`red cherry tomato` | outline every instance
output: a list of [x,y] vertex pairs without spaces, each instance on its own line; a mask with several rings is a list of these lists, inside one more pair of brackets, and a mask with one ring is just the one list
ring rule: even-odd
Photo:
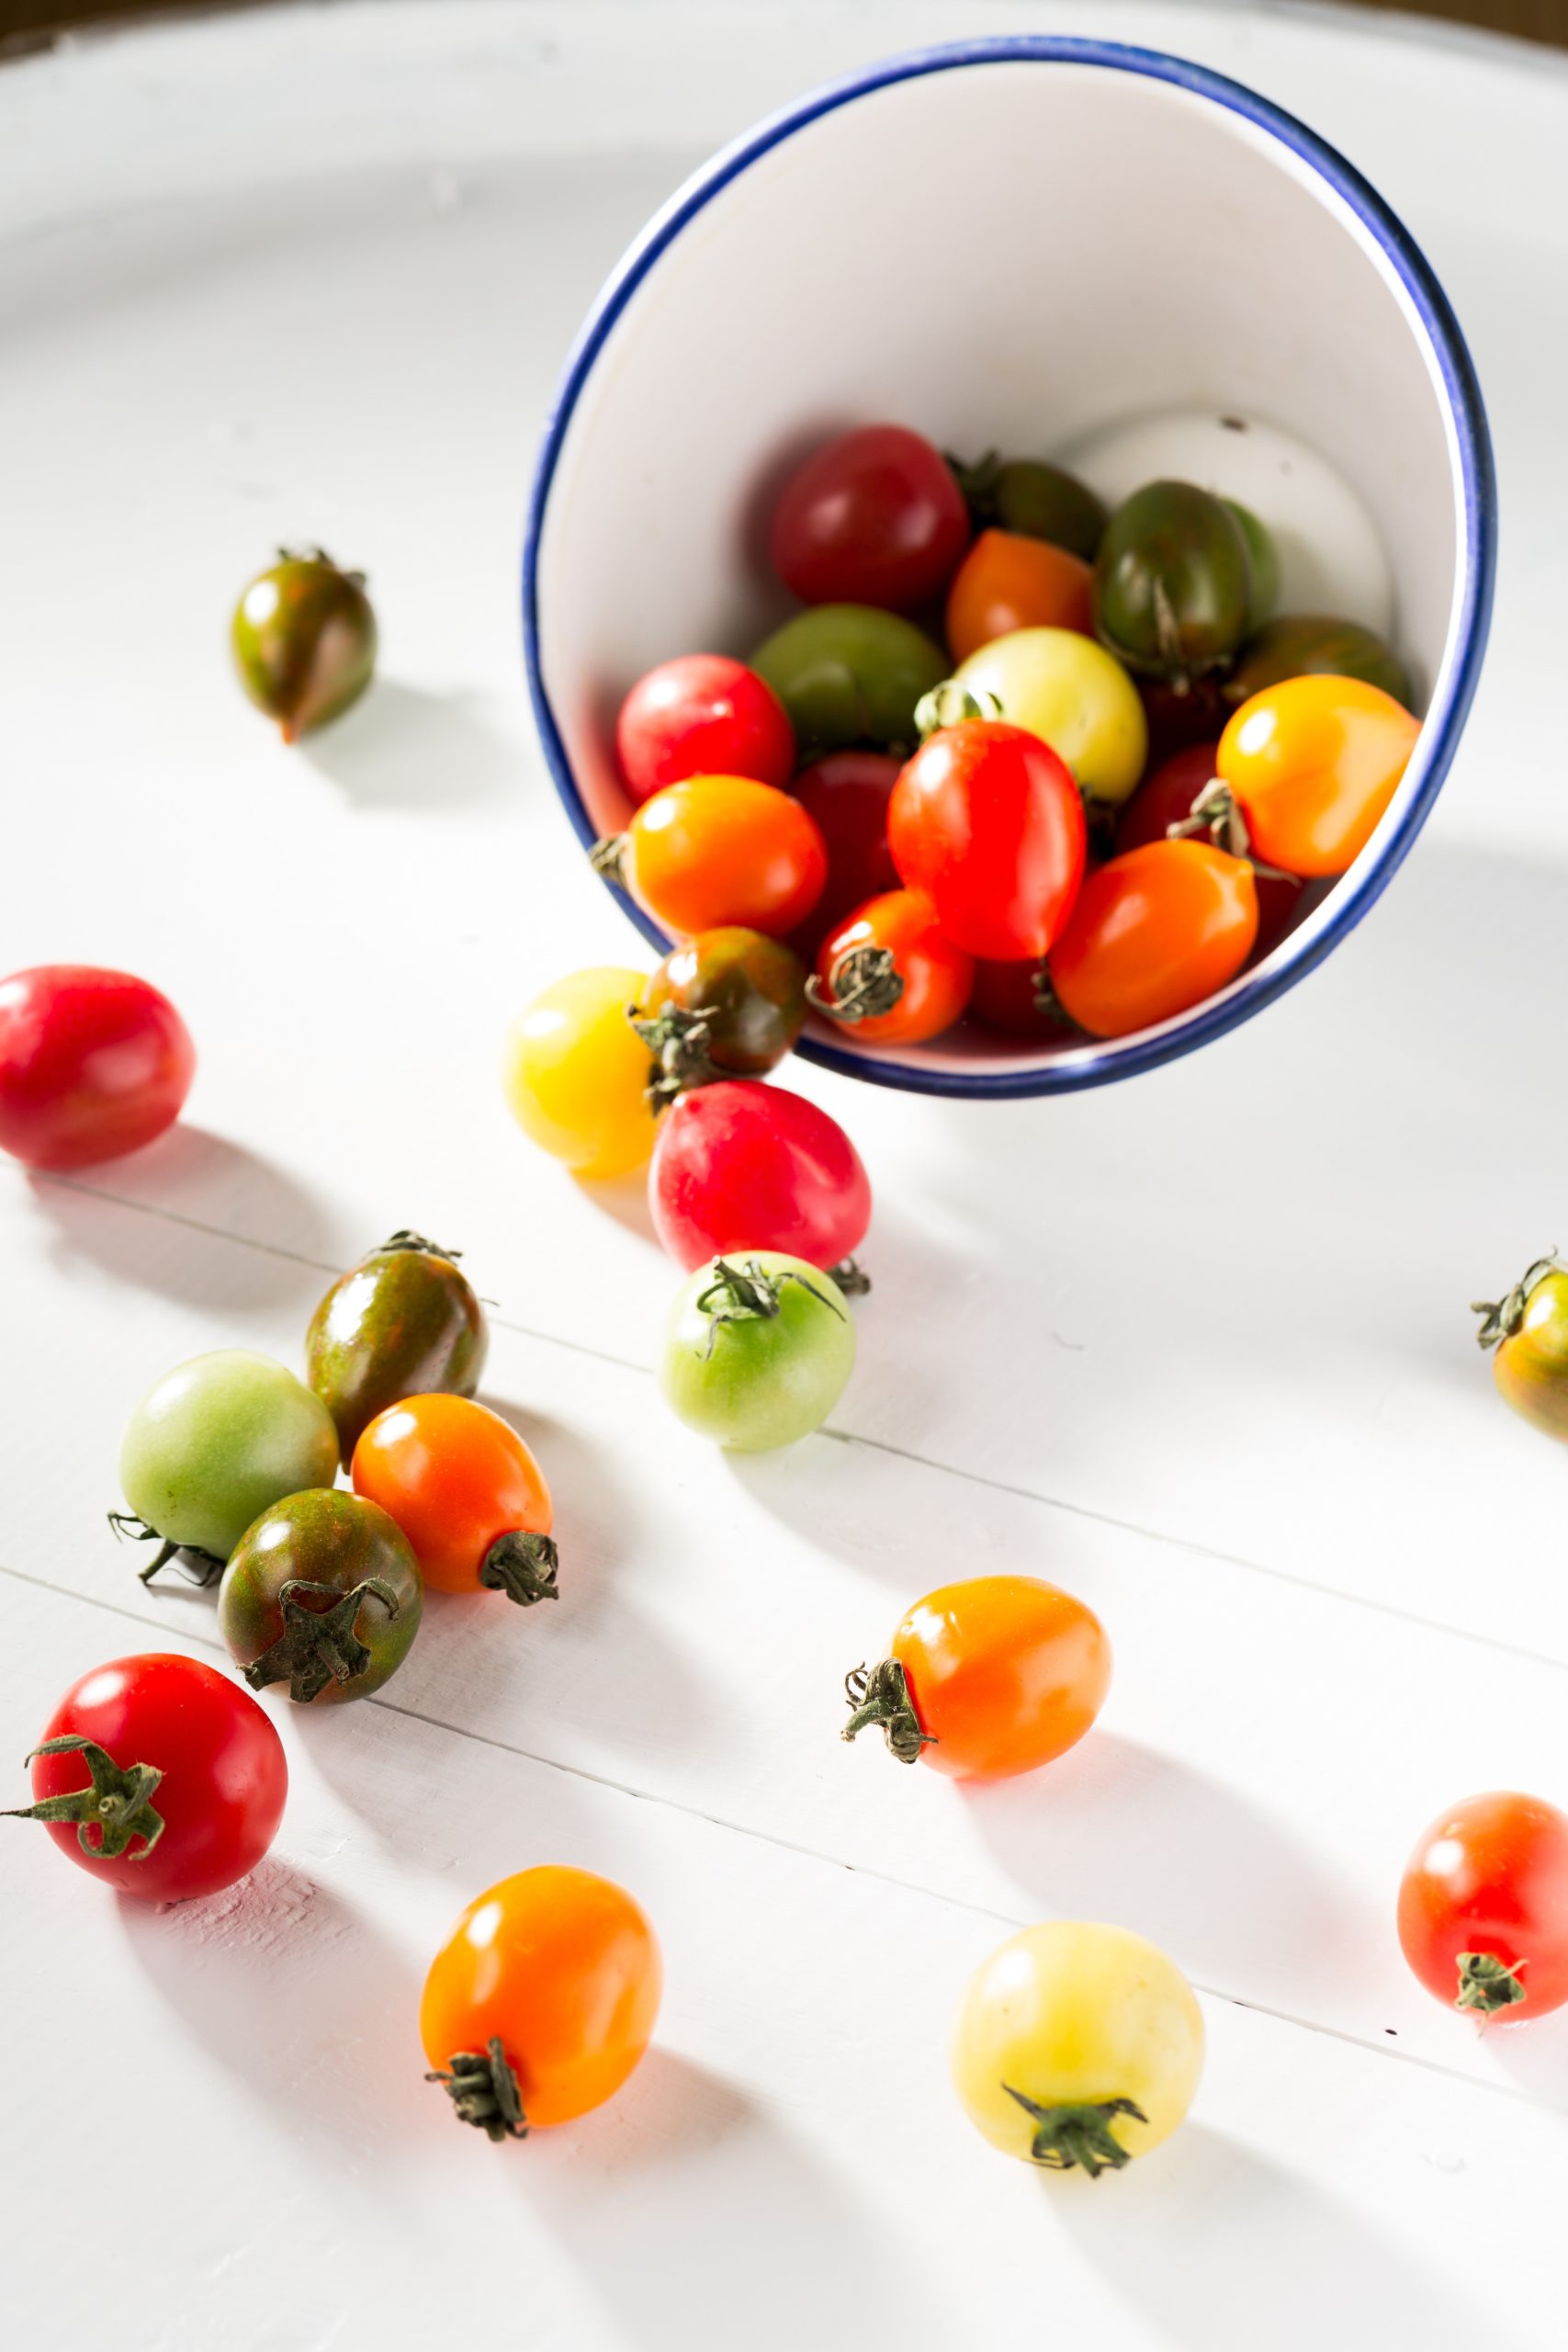
[[75,1862],[118,1893],[160,1901],[210,1895],[247,1874],[269,1849],[281,1818],[288,1782],[284,1750],[270,1718],[243,1687],[206,1663],[175,1654],[143,1654],[114,1660],[87,1673],[64,1694],[40,1736],[39,1747],[64,1738],[87,1743],[30,1759],[35,1806],[24,1811],[47,1821],[53,1842]]
[[1198,840],[1157,841],[1117,857],[1090,875],[1048,964],[1052,986],[1066,1012],[1082,1028],[1101,1038],[1126,1035],[1186,1012],[1229,982],[1247,962],[1257,933],[1257,899],[1251,865]]
[[809,457],[787,481],[774,511],[771,537],[771,560],[783,582],[807,604],[853,603],[908,613],[943,592],[968,542],[970,527],[964,501],[941,453],[921,435],[898,425],[875,425],[843,434]]
[[1082,801],[1068,768],[1039,737],[1002,721],[969,718],[931,734],[907,764],[896,785],[889,808],[889,839],[896,865],[905,884],[930,896],[946,936],[972,955],[998,960],[1042,957],[1056,939],[1077,895],[1085,866],[1087,840]]
[[694,654],[661,662],[638,681],[623,701],[616,726],[616,752],[626,785],[634,802],[641,803],[658,789],[696,775],[734,775],[781,786],[788,786],[795,761],[795,740],[790,721],[773,690],[754,673],[729,656]]
[[649,1202],[654,1227],[663,1247],[689,1272],[715,1257],[745,1250],[779,1251],[829,1270],[857,1250],[869,1225],[872,1202],[868,1177],[853,1146],[838,1123],[818,1106],[787,1090],[756,1081],[718,1081],[680,1097],[660,1123],[649,1176]]
[[[1190,816],[1193,803],[1214,779],[1217,742],[1206,742],[1179,752],[1153,771],[1120,813],[1114,837],[1117,854],[1168,836],[1169,829]],[[1258,933],[1253,955],[1266,954],[1291,928],[1303,904],[1302,885],[1296,879],[1254,873],[1258,910]]]
[[1042,967],[1036,962],[976,960],[970,1006],[970,1013],[991,1027],[1010,1035],[1034,1040],[1061,1042],[1072,1033],[1058,1012],[1038,1001]]
[[832,753],[800,771],[788,788],[816,821],[823,838],[828,856],[828,879],[815,910],[790,942],[809,964],[828,930],[868,899],[899,886],[887,839],[887,806],[901,766],[900,761],[881,752],[852,750]]
[[1450,2006],[1517,2020],[1543,2014],[1568,2002],[1568,1816],[1544,1800],[1504,1791],[1467,1798],[1430,1825],[1418,1842],[1401,1883],[1396,1920],[1402,1949],[1414,1973],[1434,1996]]
[[54,965],[23,970],[0,982],[0,1146],[30,1166],[54,1170],[78,1168],[139,1149],[163,1133],[177,1117],[195,1073],[195,1049],[183,1020],[165,996],[146,982],[126,973],[85,966]]
[[940,1035],[962,1017],[970,999],[975,959],[942,934],[931,902],[918,891],[897,889],[871,899],[831,931],[822,944],[808,993],[817,1011],[868,1043],[918,1043]]

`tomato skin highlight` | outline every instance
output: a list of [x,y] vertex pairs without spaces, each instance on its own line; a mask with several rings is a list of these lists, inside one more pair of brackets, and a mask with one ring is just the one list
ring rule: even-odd
[[547,1536],[553,1528],[553,1505],[547,1483],[529,1448],[506,1420],[477,1401],[439,1393],[402,1400],[378,1416],[363,1433],[353,1453],[352,1475],[355,1493],[378,1505],[395,1521],[412,1546],[427,1587],[446,1592],[471,1593],[481,1590],[480,1571],[492,1544],[514,1531]]
[[1175,1016],[1205,1001],[1238,973],[1251,952],[1257,931],[1257,900],[1251,866],[1202,841],[1156,842],[1113,859],[1091,874],[1048,965],[1053,989],[1070,1018],[1093,1035],[1122,1036]]
[[1333,876],[1346,871],[1364,849],[1393,799],[1421,731],[1420,722],[1390,695],[1362,680],[1312,674],[1263,689],[1234,713],[1220,741],[1215,773],[1229,788],[1247,825],[1252,853],[1261,861],[1305,877]]
[[194,1076],[196,1057],[189,1033],[173,1003],[151,984],[122,972],[78,965],[53,965],[21,970],[0,981],[0,1148],[35,1169],[62,1171],[85,1167],[141,1148],[165,1131],[179,1115]]
[[954,662],[961,662],[989,642],[1026,628],[1043,627],[1066,628],[1089,637],[1093,635],[1093,571],[1091,566],[1066,549],[1038,538],[995,529],[982,531],[962,561],[948,594],[943,628]]
[[774,509],[770,538],[771,561],[784,583],[807,605],[851,603],[911,612],[942,593],[969,539],[969,520],[963,495],[942,455],[925,437],[902,426],[882,424],[842,434],[808,457],[788,480]]
[[1404,1958],[1425,1987],[1448,2007],[1459,2007],[1461,1954],[1484,1954],[1517,1973],[1522,1996],[1495,2008],[1496,2017],[1511,2022],[1546,2014],[1568,2002],[1568,1816],[1543,1800],[1510,1792],[1494,1792],[1468,1798],[1431,1823],[1417,1842],[1400,1885],[1397,1929]]
[[653,1070],[652,1057],[626,1018],[647,985],[647,974],[628,967],[592,967],[565,977],[544,990],[513,1023],[505,1042],[502,1065],[502,1086],[511,1113],[531,1140],[581,1178],[597,1179],[623,1175],[645,1165],[654,1146],[656,1119],[648,1091]]
[[828,876],[826,844],[813,819],[797,800],[770,786],[731,775],[704,775],[660,790],[636,812],[625,835],[620,871],[624,886],[646,910],[672,932],[689,937],[718,928],[739,927],[784,939],[812,913]]
[[[829,932],[818,953],[813,1000],[818,1009],[863,1043],[912,1044],[938,1036],[962,1018],[969,1001],[975,959],[942,933],[932,904],[921,892],[898,888],[868,901]],[[848,1020],[834,1008],[847,1001],[840,975],[854,968],[844,961],[868,953],[887,955],[902,986],[897,1001],[887,1012]]]
[[870,1182],[855,1148],[839,1123],[814,1103],[783,1088],[745,1081],[721,1081],[680,1098],[662,1121],[649,1175],[649,1212],[660,1244],[689,1272],[711,1260],[756,1249],[784,1253],[829,1271],[861,1247],[873,1209]]
[[1101,1623],[1085,1603],[1044,1581],[1019,1575],[972,1578],[942,1587],[914,1605],[895,1631],[889,1653],[904,1668],[910,1701],[927,1741],[920,1759],[943,1775],[960,1780],[1009,1778],[1049,1763],[1077,1744],[1096,1720],[1110,1684],[1112,1652]]
[[795,763],[795,733],[781,703],[769,686],[745,665],[727,656],[694,653],[660,663],[634,684],[620,707],[615,729],[616,757],[629,795],[639,805],[659,789],[697,775],[731,774],[787,788]]
[[1067,767],[1045,743],[1025,729],[1000,721],[970,718],[931,733],[903,770],[889,804],[889,842],[903,883],[929,896],[946,937],[973,956],[998,960],[1041,957],[1058,936],[1077,894],[1086,864],[1087,834],[1081,799]]

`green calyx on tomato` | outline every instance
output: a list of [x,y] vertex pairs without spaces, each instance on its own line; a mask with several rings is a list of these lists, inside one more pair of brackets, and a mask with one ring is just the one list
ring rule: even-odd
[[400,1605],[396,1593],[384,1579],[370,1577],[341,1594],[336,1587],[292,1577],[282,1584],[276,1597],[284,1629],[270,1647],[243,1668],[246,1680],[254,1690],[287,1679],[291,1700],[309,1704],[332,1680],[343,1685],[364,1674],[372,1660],[372,1652],[355,1632],[360,1610],[373,1597],[381,1603],[389,1618],[396,1618]]
[[453,2054],[446,2069],[426,2073],[426,2082],[440,2082],[451,2099],[459,2121],[484,2131],[492,2143],[526,2138],[528,2130],[516,2075],[507,2060],[500,2037],[491,2037],[484,2052],[464,2052]]
[[726,1325],[750,1320],[772,1320],[780,1317],[784,1294],[788,1284],[797,1285],[842,1320],[841,1311],[804,1275],[789,1268],[770,1272],[756,1256],[738,1264],[720,1258],[714,1261],[711,1279],[694,1302],[697,1312],[709,1320],[705,1354],[710,1357],[721,1329]]
[[691,1088],[714,1081],[723,1074],[709,1052],[716,1007],[705,1007],[690,1010],[671,1004],[649,1016],[636,1004],[627,1007],[627,1017],[636,1034],[649,1049],[652,1060],[647,1091],[650,1105],[660,1109]]
[[724,1078],[762,1077],[792,1049],[804,1025],[807,1010],[805,964],[789,944],[742,925],[722,925],[681,943],[660,964],[626,1016],[654,1059],[649,1091],[649,1104],[659,1110],[682,1091]]
[[971,686],[957,677],[946,678],[921,698],[915,710],[916,728],[922,742],[932,734],[971,719],[1001,720],[1005,716],[1000,697],[987,689]]
[[906,988],[892,950],[869,944],[851,949],[835,958],[823,983],[814,974],[807,982],[807,993],[813,1007],[827,1018],[849,1025],[889,1012],[900,1001]]
[[883,1730],[888,1750],[899,1761],[909,1765],[918,1761],[924,1745],[936,1744],[934,1736],[922,1730],[909,1695],[904,1667],[897,1658],[886,1657],[871,1669],[862,1665],[845,1677],[845,1691],[852,1713],[840,1736],[852,1743],[860,1731],[875,1724]]
[[159,1532],[134,1514],[109,1510],[105,1516],[117,1539],[157,1543],[161,1548],[138,1573],[140,1580],[147,1585],[170,1560],[180,1563],[189,1581],[201,1589],[210,1585],[220,1576],[226,1562],[222,1556],[194,1545],[181,1544],[160,1537]]
[[140,1852],[130,1859],[140,1860],[151,1853],[164,1831],[164,1819],[151,1801],[164,1776],[162,1770],[141,1762],[121,1769],[99,1744],[83,1736],[67,1734],[42,1743],[23,1760],[29,1765],[36,1756],[80,1753],[91,1776],[88,1787],[39,1801],[29,1807],[6,1809],[0,1816],[76,1825],[81,1851],[96,1860],[123,1857],[133,1839],[142,1840]]
[[551,1536],[523,1530],[511,1530],[501,1535],[491,1546],[479,1570],[479,1582],[488,1589],[503,1591],[509,1600],[521,1606],[529,1606],[542,1600],[558,1598],[558,1547]]
[[1065,2171],[1079,2167],[1092,2179],[1105,2170],[1119,2170],[1131,2160],[1131,2152],[1122,2145],[1108,2127],[1117,2116],[1129,2116],[1142,2123],[1148,2119],[1131,2098],[1117,2098],[1099,2102],[1043,2106],[1005,2082],[1000,2087],[1034,2120],[1036,2127],[1030,2152],[1032,2161],[1051,2170]]
[[1459,1987],[1454,2007],[1490,2015],[1526,1999],[1528,1990],[1518,1976],[1522,1962],[1508,1967],[1494,1954],[1465,1951],[1457,1955]]
[[1531,1294],[1546,1277],[1559,1271],[1555,1250],[1534,1261],[1517,1283],[1498,1302],[1471,1302],[1471,1311],[1483,1318],[1476,1336],[1479,1346],[1486,1351],[1516,1334],[1521,1327]]

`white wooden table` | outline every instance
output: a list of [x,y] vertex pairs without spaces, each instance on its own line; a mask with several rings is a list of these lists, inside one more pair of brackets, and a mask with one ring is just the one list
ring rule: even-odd
[[[0,1170],[4,1793],[57,1691],[94,1661],[147,1645],[215,1652],[210,1596],[141,1587],[104,1529],[122,1418],[151,1376],[197,1349],[243,1342],[293,1358],[325,1279],[399,1224],[449,1238],[497,1306],[488,1395],[523,1416],[558,1491],[566,1594],[545,1625],[489,1607],[442,1609],[383,1701],[313,1717],[276,1705],[293,1789],[274,1857],[230,1897],[159,1913],[101,1895],[32,1832],[6,1831],[0,2298],[14,2345],[304,2352],[480,2343],[551,2348],[1091,2343],[1119,2352],[1559,2344],[1568,2017],[1480,2034],[1420,1992],[1397,1953],[1391,1903],[1414,1834],[1451,1797],[1510,1783],[1568,1801],[1564,1460],[1496,1404],[1464,1309],[1568,1232],[1562,1010],[1568,994],[1568,820],[1560,691],[1568,499],[1568,73],[1551,56],[1311,13],[992,4],[984,26],[1051,24],[1185,49],[1303,113],[1367,169],[1424,241],[1471,334],[1496,428],[1506,521],[1493,655],[1437,820],[1387,901],[1319,976],[1232,1039],[1132,1085],[1045,1103],[966,1108],[795,1073],[852,1128],[880,1194],[859,1370],[832,1431],[779,1458],[729,1463],[671,1422],[648,1378],[673,1274],[649,1239],[637,1184],[581,1192],[511,1129],[493,1075],[505,1019],[560,969],[626,956],[633,939],[570,845],[532,738],[521,682],[514,587],[532,447],[572,327],[626,239],[699,156],[773,103],[875,52],[976,25],[959,0],[637,6],[624,0],[368,2],[136,32],[0,72],[0,632],[5,789],[0,968],[69,956],[144,970],[183,1006],[203,1056],[187,1123],[147,1154],[68,1183]],[[1056,1913],[1121,1919],[1166,1944],[1201,1990],[1212,2050],[1193,2120],[1157,2157],[1092,2188],[1003,2163],[968,2130],[945,2080],[945,2031],[966,1973],[1013,1924]],[[513,2150],[463,2138],[421,2077],[414,2003],[429,1954],[465,1900],[503,1872],[548,1858],[604,1870],[637,1893],[664,1940],[669,1985],[655,2052],[611,2109]],[[1103,1614],[1119,1662],[1101,1729],[1048,1775],[973,1794],[838,1741],[840,1677],[933,1582],[1002,1566],[1057,1577]],[[305,537],[368,569],[383,625],[382,681],[347,722],[290,755],[242,703],[223,655],[229,602],[277,539]]]

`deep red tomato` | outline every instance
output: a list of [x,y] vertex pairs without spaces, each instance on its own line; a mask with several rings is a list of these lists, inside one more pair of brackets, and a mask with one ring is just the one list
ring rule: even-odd
[[639,804],[660,787],[699,775],[734,775],[781,786],[788,786],[795,761],[795,733],[781,703],[761,678],[736,660],[716,654],[692,654],[662,662],[641,678],[623,701],[616,725],[616,752],[628,793]]
[[816,1010],[868,1043],[918,1043],[940,1035],[962,1018],[970,999],[975,959],[942,935],[931,900],[919,891],[896,889],[869,900],[835,927],[824,941],[807,992]]
[[1419,1840],[1401,1883],[1396,1924],[1404,1956],[1422,1984],[1442,2002],[1484,2016],[1496,2011],[1514,2020],[1543,2014],[1568,2002],[1568,1818],[1551,1804],[1517,1792],[1501,1792],[1467,1798],[1431,1824]]
[[1072,1032],[1057,1012],[1040,1001],[1041,966],[1036,962],[976,960],[970,1006],[970,1013],[991,1027],[1010,1035],[1033,1040],[1060,1042]]
[[1064,1010],[1082,1029],[1100,1037],[1121,1036],[1174,1017],[1227,985],[1246,963],[1256,935],[1257,904],[1252,866],[1202,841],[1162,839],[1112,859],[1089,876],[1049,962],[1050,981]]
[[775,506],[771,535],[771,561],[784,584],[807,604],[853,603],[908,613],[942,594],[969,540],[970,527],[965,503],[942,454],[926,438],[902,426],[883,424],[845,433],[814,453],[789,478]]
[[[1168,836],[1170,827],[1190,818],[1194,801],[1215,778],[1216,741],[1188,748],[1155,769],[1120,812],[1115,831],[1115,850],[1118,854]],[[1302,906],[1302,886],[1297,879],[1254,872],[1258,929],[1253,955],[1266,954],[1290,929]]]
[[869,899],[897,888],[899,882],[887,839],[887,806],[902,763],[882,752],[852,750],[832,753],[801,770],[788,788],[817,821],[828,852],[828,879],[815,910],[790,942],[809,964],[829,930]]
[[1050,949],[1067,918],[1082,880],[1088,845],[1081,797],[1066,766],[1038,736],[999,720],[967,719],[932,733],[905,766],[889,806],[889,841],[902,881],[932,899],[942,932],[971,955],[998,960],[1039,958]]
[[[30,1764],[35,1804],[17,1816],[45,1818],[57,1847],[94,1876],[120,1893],[160,1902],[211,1894],[246,1875],[265,1855],[276,1836],[287,1795],[288,1775],[283,1746],[267,1714],[242,1686],[206,1663],[174,1654],[141,1654],[114,1660],[91,1671],[66,1691],[46,1725]],[[77,1744],[51,1755],[42,1748],[63,1738]]]
[[152,1141],[179,1115],[195,1071],[195,1048],[178,1012],[160,991],[131,975],[94,967],[57,965],[28,968],[0,982],[0,1146],[30,1166],[51,1170],[74,1169],[130,1152]]
[[779,1251],[831,1270],[858,1249],[871,1218],[871,1190],[865,1170],[848,1136],[829,1114],[788,1090],[755,1081],[719,1081],[682,1096],[661,1120],[649,1174],[649,1204],[656,1232],[664,1248],[689,1272],[712,1258],[739,1251]]

